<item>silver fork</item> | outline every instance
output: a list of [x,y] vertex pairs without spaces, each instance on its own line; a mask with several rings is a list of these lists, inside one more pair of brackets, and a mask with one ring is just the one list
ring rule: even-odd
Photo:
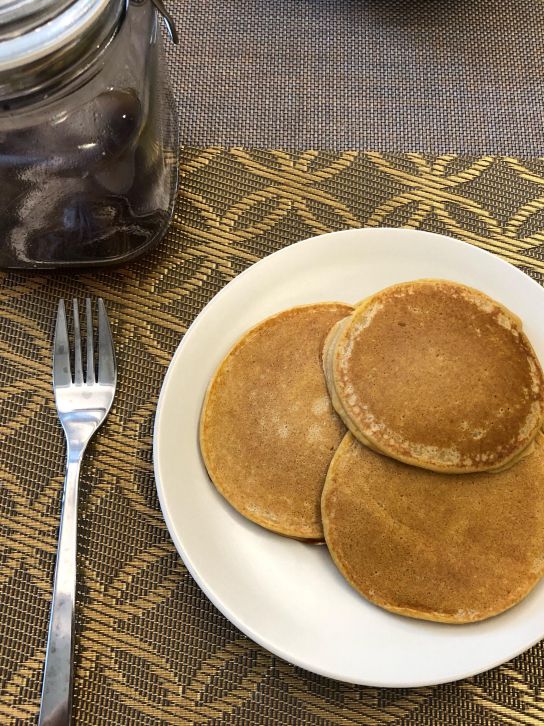
[[91,300],[86,298],[86,377],[83,372],[81,337],[77,299],[73,301],[74,375],[72,379],[70,360],[70,350],[64,301],[60,300],[56,324],[53,361],[53,386],[58,414],[67,441],[67,460],[53,593],[39,722],[39,726],[65,726],[71,722],[73,666],[74,614],[75,607],[78,483],[81,464],[87,444],[105,419],[111,407],[116,387],[116,366],[111,332],[103,300],[98,299],[98,374],[97,378],[94,356],[93,327]]

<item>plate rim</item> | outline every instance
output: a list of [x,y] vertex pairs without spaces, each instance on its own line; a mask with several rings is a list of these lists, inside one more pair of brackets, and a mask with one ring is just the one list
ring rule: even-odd
[[351,236],[355,233],[362,233],[361,244],[365,244],[364,235],[392,233],[446,240],[461,248],[468,248],[483,259],[492,259],[523,277],[526,284],[530,284],[544,294],[543,287],[527,274],[497,254],[478,246],[451,236],[418,229],[382,227],[362,227],[333,231],[305,238],[274,251],[250,265],[221,288],[205,305],[191,323],[174,351],[162,380],[154,418],[152,444],[155,485],[162,515],[173,543],[186,568],[204,594],[229,622],[250,639],[274,655],[311,673],[340,682],[379,688],[419,688],[436,686],[469,678],[496,668],[525,652],[541,641],[544,636],[538,637],[517,648],[504,658],[493,659],[480,668],[461,671],[448,678],[397,681],[390,683],[379,680],[346,678],[324,668],[318,667],[279,647],[241,620],[215,593],[193,562],[177,533],[175,524],[169,513],[166,489],[161,481],[159,444],[161,415],[178,359],[195,334],[201,320],[211,306],[215,306],[231,287],[240,284],[247,275],[266,263],[272,257],[276,258],[290,253],[292,249],[328,239]]

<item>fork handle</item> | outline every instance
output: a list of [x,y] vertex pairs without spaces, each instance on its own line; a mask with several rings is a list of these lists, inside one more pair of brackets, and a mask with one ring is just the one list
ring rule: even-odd
[[73,671],[74,618],[75,608],[77,531],[78,485],[81,457],[74,459],[69,456],[66,470],[54,583],[42,693],[39,721],[39,726],[68,726],[71,722]]

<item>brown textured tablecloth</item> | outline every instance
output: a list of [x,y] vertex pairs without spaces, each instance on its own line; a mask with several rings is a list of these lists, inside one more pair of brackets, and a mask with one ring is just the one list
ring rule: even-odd
[[229,0],[171,0],[170,6],[177,21],[181,42],[177,50],[169,46],[170,63],[180,115],[182,137],[187,143],[253,146],[272,148],[372,149],[386,151],[404,151],[519,154],[539,157],[544,151],[544,2],[540,0]]
[[0,274],[0,724],[34,724],[38,710],[64,466],[64,445],[51,393],[51,339],[58,297],[104,296],[109,309],[119,362],[119,388],[109,420],[91,445],[82,474],[74,718],[76,724],[200,724],[345,726],[363,724],[490,725],[543,723],[544,648],[542,644],[497,669],[456,684],[410,690],[383,690],[342,684],[309,674],[276,658],[240,634],[206,599],[185,569],[170,540],[158,506],[152,467],[152,426],[157,398],[167,365],[186,328],[209,299],[236,274],[261,257],[307,236],[350,226],[399,225],[452,234],[503,256],[539,281],[544,281],[544,161],[509,157],[331,152],[272,152],[214,148],[185,148],[181,160],[181,183],[174,221],[167,238],[149,255],[122,268],[74,274]]

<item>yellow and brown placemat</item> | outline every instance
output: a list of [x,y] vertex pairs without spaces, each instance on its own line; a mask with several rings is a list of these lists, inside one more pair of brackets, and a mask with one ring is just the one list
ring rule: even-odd
[[169,538],[157,503],[152,464],[152,427],[156,403],[165,370],[185,330],[208,300],[240,271],[267,254],[305,237],[341,228],[365,226],[405,226],[450,234],[497,253],[543,283],[544,273],[544,160],[483,156],[313,152],[259,152],[237,148],[185,148],[181,160],[181,183],[174,221],[167,238],[153,252],[131,264],[110,270],[40,274],[0,273],[0,724],[35,724],[39,701],[64,466],[64,444],[51,393],[51,340],[58,297],[104,296],[111,318],[119,364],[119,389],[107,423],[90,447],[82,476],[74,718],[77,725],[158,724],[308,725],[407,724],[495,726],[544,723],[544,648],[542,644],[495,670],[455,684],[410,690],[387,690],[347,685],[309,674],[278,659],[247,639],[212,606],[186,571]]

